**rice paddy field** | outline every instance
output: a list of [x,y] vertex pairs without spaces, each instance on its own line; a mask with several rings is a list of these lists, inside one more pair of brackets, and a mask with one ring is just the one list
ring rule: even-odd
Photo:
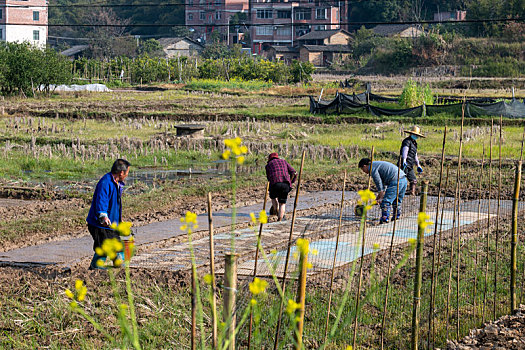
[[[322,191],[340,191],[346,170],[346,191],[355,192],[367,187],[368,178],[356,168],[360,159],[374,153],[374,159],[396,162],[401,142],[410,126],[419,125],[427,138],[418,140],[420,158],[424,172],[419,179],[429,181],[429,196],[449,199],[450,211],[456,198],[464,201],[489,200],[488,218],[494,200],[510,202],[513,197],[516,161],[521,157],[524,126],[523,119],[508,119],[489,116],[466,120],[462,129],[461,118],[444,115],[422,119],[403,117],[376,117],[362,113],[355,115],[311,115],[308,96],[330,100],[336,92],[361,93],[364,81],[358,81],[354,88],[341,89],[330,75],[308,85],[284,86],[253,82],[236,83],[199,81],[186,85],[166,85],[98,93],[76,92],[29,98],[7,97],[0,101],[0,270],[0,349],[96,349],[131,348],[135,345],[122,339],[110,283],[105,271],[87,271],[89,259],[83,255],[65,265],[13,264],[2,262],[2,255],[16,250],[89,236],[85,222],[95,184],[117,158],[126,158],[133,164],[124,200],[124,218],[138,227],[180,218],[188,211],[204,215],[207,211],[207,192],[213,193],[212,211],[232,208],[232,168],[220,158],[225,149],[224,140],[240,137],[248,149],[245,162],[236,168],[236,206],[247,206],[263,203],[266,184],[264,168],[268,154],[275,151],[299,170],[303,151],[305,155],[301,189],[311,194]],[[422,323],[419,348],[446,347],[446,340],[465,336],[469,330],[506,313],[511,218],[509,206],[498,222],[466,225],[463,241],[449,245],[459,237],[454,228],[445,234],[442,265],[435,280],[443,286],[435,298],[447,305],[446,313],[440,309],[432,330]],[[381,318],[384,305],[387,249],[375,255],[363,256],[354,267],[349,264],[335,272],[334,305],[341,308],[340,327],[325,339],[325,316],[311,310],[326,310],[329,275],[312,279],[308,285],[304,348],[344,349],[353,343],[353,317],[359,320],[356,348],[381,349]],[[191,349],[191,282],[189,269],[131,269],[141,347],[145,349]],[[398,246],[392,261],[391,309],[404,311],[391,315],[384,336],[384,349],[407,348],[411,332],[411,304],[415,256],[409,243]],[[278,291],[267,276],[268,290],[258,297],[252,339],[248,340],[248,328],[241,327],[236,348],[273,349],[273,328],[279,317]],[[487,87],[460,88],[452,82],[429,81],[440,96],[512,98],[510,87],[499,82]],[[80,278],[90,290],[83,307],[116,339],[113,343],[71,308],[64,292]],[[211,348],[210,330],[211,314],[206,284],[201,280],[204,331],[198,328],[199,348]],[[390,96],[399,96],[404,81],[393,78],[371,78],[373,91]],[[422,291],[428,295],[434,288],[429,279],[435,249],[429,241],[424,244]],[[294,319],[285,312],[279,348],[288,349],[294,347]],[[177,125],[202,124],[203,134],[197,138],[177,137]],[[326,208],[337,216],[335,206],[325,208],[314,203],[302,216],[315,215],[318,220]],[[159,241],[150,247],[141,247],[140,254],[183,241]],[[363,289],[356,294],[361,260],[365,266]],[[250,296],[240,296],[239,323]],[[500,254],[500,263],[490,260],[503,244],[509,244]],[[431,313],[424,301],[420,317],[426,320]],[[515,97],[523,99],[525,92],[516,82]],[[292,282],[286,298],[295,298],[296,285]],[[486,245],[477,245],[485,236],[487,226],[491,233]],[[415,196],[408,211],[417,212],[418,200]],[[116,274],[117,283],[125,283],[124,271]],[[472,296],[472,301],[455,299],[457,294]],[[456,330],[456,320],[472,319]],[[240,285],[248,286],[249,277],[240,278]],[[461,147],[461,174],[456,174]],[[469,276],[455,285],[457,275]],[[206,265],[197,272],[202,278],[206,273]],[[218,296],[220,305],[225,294],[223,290]],[[219,334],[224,334],[224,325],[219,324]],[[363,300],[360,308],[354,307],[357,300]],[[441,174],[442,150],[445,164]],[[313,235],[312,242],[325,236]],[[523,272],[523,262],[518,262],[519,271]],[[473,279],[480,285],[471,289]]]

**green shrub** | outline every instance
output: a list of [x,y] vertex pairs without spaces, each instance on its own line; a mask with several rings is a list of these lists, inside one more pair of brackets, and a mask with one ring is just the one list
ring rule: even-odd
[[434,96],[428,84],[423,87],[411,79],[410,78],[407,82],[399,99],[399,104],[407,108],[415,107],[423,104],[430,105],[434,103]]

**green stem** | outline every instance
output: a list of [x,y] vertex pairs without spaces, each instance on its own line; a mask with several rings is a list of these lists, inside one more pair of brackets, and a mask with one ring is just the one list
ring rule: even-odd
[[133,335],[132,344],[135,349],[140,350],[141,348],[139,341],[138,326],[135,313],[133,293],[131,287],[131,279],[130,274],[129,261],[125,261],[126,288],[128,296],[128,301],[130,313],[131,321],[132,321]]
[[[189,241],[191,259],[193,276],[194,280],[195,290],[197,302],[197,310],[198,320],[200,328],[201,342],[201,346],[202,350],[206,349],[205,348],[205,333],[203,319],[203,314],[202,301],[200,295],[200,289],[199,282],[197,277],[197,273],[196,262],[193,245],[191,235],[191,233],[188,233],[188,243]],[[213,286],[213,280],[212,283]]]
[[96,329],[102,333],[110,342],[115,343],[115,339],[97,322],[90,316],[84,312],[84,310],[77,306],[77,307],[72,308],[73,311],[78,313],[91,323],[94,327]]
[[231,237],[231,254],[235,254],[235,237],[236,217],[236,211],[237,213],[236,204],[236,190],[237,184],[236,173],[236,169],[237,161],[235,157],[231,157],[232,161],[231,160],[232,168],[232,214]]

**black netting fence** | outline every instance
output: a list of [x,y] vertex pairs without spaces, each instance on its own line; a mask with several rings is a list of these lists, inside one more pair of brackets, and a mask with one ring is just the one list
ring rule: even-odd
[[464,108],[465,113],[465,117],[469,118],[481,116],[502,116],[506,118],[525,118],[525,103],[513,98],[510,102],[479,99],[467,100],[463,102],[440,105],[422,105],[411,108],[387,108],[375,106],[370,104],[371,101],[382,102],[394,102],[398,100],[390,97],[384,97],[370,93],[365,93],[349,95],[341,93],[337,93],[334,99],[330,101],[316,100],[310,95],[310,112],[313,114],[329,114],[333,113],[342,114],[349,114],[361,112],[366,112],[378,116],[398,116],[419,117],[427,115],[448,114],[455,116],[461,117]]

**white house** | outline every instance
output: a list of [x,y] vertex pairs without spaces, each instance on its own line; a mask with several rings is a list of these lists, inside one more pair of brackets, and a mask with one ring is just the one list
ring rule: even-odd
[[48,20],[47,0],[0,0],[0,40],[12,42],[28,42],[40,47],[45,47],[47,40],[48,30],[47,26]]

